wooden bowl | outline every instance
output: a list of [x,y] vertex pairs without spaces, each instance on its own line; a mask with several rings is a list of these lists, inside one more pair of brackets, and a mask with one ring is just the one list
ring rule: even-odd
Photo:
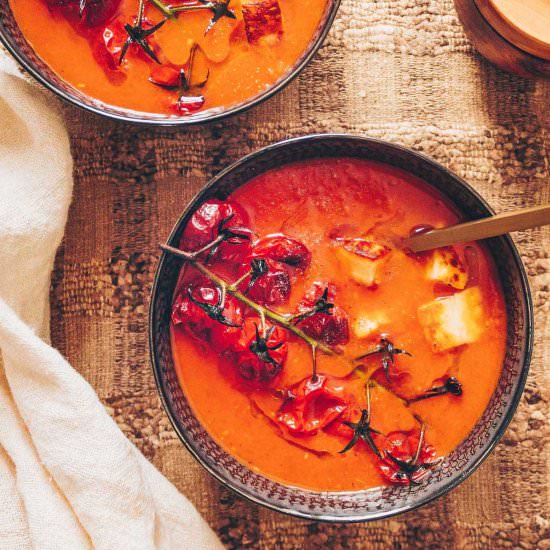
[[[546,5],[544,14],[548,24],[546,39],[538,27],[520,11],[523,4],[545,5],[546,0],[454,0],[455,7],[468,37],[479,53],[503,70],[517,74],[526,78],[550,77],[550,5]],[[524,5],[524,10],[528,7]]]

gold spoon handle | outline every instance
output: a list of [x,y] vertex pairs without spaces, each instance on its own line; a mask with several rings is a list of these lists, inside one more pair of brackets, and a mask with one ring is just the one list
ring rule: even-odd
[[440,229],[436,229],[415,235],[405,240],[404,246],[416,252],[427,250],[462,242],[475,241],[504,234],[513,231],[521,230],[550,224],[550,204],[548,204],[505,213]]

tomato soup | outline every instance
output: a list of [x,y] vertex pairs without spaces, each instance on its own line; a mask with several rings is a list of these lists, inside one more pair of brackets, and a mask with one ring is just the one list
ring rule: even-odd
[[327,6],[327,0],[178,0],[173,3],[161,0],[24,0],[9,0],[20,29],[35,51],[58,75],[89,96],[108,104],[137,111],[184,116],[203,110],[232,106],[255,96],[268,88],[290,70],[307,48],[319,27]]
[[180,383],[199,421],[220,445],[249,468],[286,484],[322,491],[358,490],[389,484],[420,484],[470,432],[486,407],[499,379],[505,351],[506,317],[503,296],[491,257],[482,245],[473,242],[414,255],[402,243],[412,232],[457,223],[461,217],[449,202],[426,183],[393,167],[373,162],[342,158],[291,164],[259,175],[224,200],[211,199],[202,204],[188,221],[179,246],[185,256],[173,303],[172,316],[173,353]]

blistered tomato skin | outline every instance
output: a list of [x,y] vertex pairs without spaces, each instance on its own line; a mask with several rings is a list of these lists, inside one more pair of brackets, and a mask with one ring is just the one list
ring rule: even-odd
[[80,0],[46,0],[46,3],[50,9],[60,9],[65,17],[79,23],[85,27],[96,27],[107,23],[115,14],[122,0],[87,0],[84,5],[82,12],[81,11]]
[[210,339],[214,349],[221,350],[225,350],[231,348],[241,335],[244,318],[243,311],[240,302],[231,296],[226,295],[223,313],[224,317],[228,319],[234,326],[228,326],[216,321],[211,328],[210,335]]
[[268,259],[294,267],[303,271],[309,266],[311,259],[311,254],[307,247],[300,241],[282,234],[276,234],[259,239],[254,245],[252,253],[255,258],[263,258]]
[[[298,326],[307,334],[313,338],[329,346],[343,345],[349,342],[349,324],[347,314],[340,308],[334,304],[329,313],[324,313],[320,312],[307,317],[300,321]],[[328,286],[328,301],[333,303],[335,298],[335,290],[334,285],[315,282],[313,286],[301,302],[299,308],[299,313],[304,313],[314,307],[316,303],[322,296],[324,291]]]
[[235,342],[232,348],[238,375],[247,382],[259,385],[269,384],[279,375],[284,366],[288,351],[286,331],[280,327],[274,326],[268,328],[264,337],[261,328],[261,320],[257,317],[250,317],[245,320],[240,336]]
[[324,375],[318,375],[314,381],[310,376],[291,389],[278,414],[277,421],[295,435],[309,436],[314,435],[320,430],[325,428],[341,416],[350,404],[348,399],[343,390],[342,385]]
[[[133,26],[137,24],[137,17],[126,18],[124,17],[118,17],[107,24],[103,30],[99,47],[96,58],[104,63],[104,67],[112,71],[120,71],[126,69],[128,65],[128,59],[134,56],[150,65],[156,62],[147,54],[141,46],[134,42],[130,43],[123,59],[121,59],[125,43],[127,42],[129,35],[125,27],[127,25]],[[151,51],[157,56],[160,50],[155,40],[154,35],[147,37],[145,40]],[[145,30],[151,29],[155,24],[145,17],[141,21],[141,27]]]
[[286,303],[290,297],[291,287],[290,277],[287,271],[279,265],[273,262],[268,262],[268,271],[253,281],[250,287],[247,286],[250,280],[246,280],[243,285],[244,291],[249,298],[261,305],[278,305]]
[[183,233],[180,243],[180,249],[193,252],[197,251],[213,242],[223,232],[234,234],[236,236],[229,236],[216,248],[204,254],[210,255],[213,260],[227,260],[241,263],[249,254],[251,246],[251,233],[248,227],[248,216],[242,207],[233,201],[221,201],[217,199],[210,199],[202,204],[189,220]]
[[205,103],[205,99],[203,95],[191,96],[181,95],[172,105],[173,110],[180,115],[190,115],[200,110]]
[[435,450],[432,446],[423,442],[418,457],[416,457],[420,436],[418,431],[411,432],[392,432],[386,436],[383,451],[384,460],[380,462],[379,467],[380,471],[387,481],[394,484],[408,485],[418,483],[431,474],[431,467],[437,463],[439,459]]
[[220,291],[206,279],[195,282],[190,286],[186,286],[181,289],[173,303],[172,312],[172,323],[176,326],[180,326],[193,336],[201,340],[210,342],[222,350],[232,345],[239,335],[243,321],[243,315],[240,303],[234,298],[226,295],[223,309],[221,313],[228,323],[236,326],[229,326],[211,318],[208,314],[199,304],[204,304],[215,307],[220,301]]

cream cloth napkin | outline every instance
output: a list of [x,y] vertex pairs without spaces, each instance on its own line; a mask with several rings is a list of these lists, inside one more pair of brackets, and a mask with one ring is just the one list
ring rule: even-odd
[[21,78],[13,61],[0,50],[0,348],[3,362],[0,366],[0,548],[14,550],[29,548],[75,550],[87,548],[127,550],[136,549],[214,549],[222,546],[194,508],[139,452],[124,436],[106,412],[89,384],[48,344],[49,320],[48,293],[55,252],[61,240],[72,190],[72,164],[67,133],[50,97]]

